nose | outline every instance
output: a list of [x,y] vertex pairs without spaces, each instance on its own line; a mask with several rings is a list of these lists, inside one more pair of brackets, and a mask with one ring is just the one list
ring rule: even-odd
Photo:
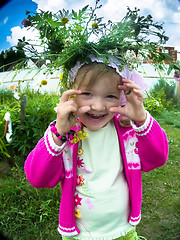
[[91,105],[91,109],[96,111],[100,111],[98,112],[105,110],[106,108],[106,107],[103,100],[102,99],[97,97],[96,99],[95,97]]

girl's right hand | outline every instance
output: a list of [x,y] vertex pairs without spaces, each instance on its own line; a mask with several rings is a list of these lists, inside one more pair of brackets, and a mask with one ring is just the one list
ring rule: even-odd
[[[80,95],[81,93],[81,91],[79,90],[73,89],[64,92],[60,100],[57,110],[57,114],[56,127],[58,132],[61,136],[65,136],[70,130],[71,128],[74,124],[76,120],[76,118],[75,116],[78,110],[78,107],[76,103],[74,97],[70,98],[70,96],[76,95]],[[55,137],[57,138],[56,135]],[[54,139],[55,141],[55,138]]]

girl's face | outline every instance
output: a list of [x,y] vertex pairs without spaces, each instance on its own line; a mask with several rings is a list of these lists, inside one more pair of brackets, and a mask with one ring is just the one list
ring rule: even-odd
[[112,107],[119,106],[120,99],[120,90],[118,89],[118,85],[119,85],[121,81],[121,77],[117,74],[108,75],[100,76],[92,86],[88,87],[89,80],[91,77],[91,71],[86,74],[86,75],[82,82],[82,83],[78,89],[82,92],[80,95],[76,95],[75,100],[78,107],[79,108],[86,106],[88,106],[88,111],[84,113],[79,114],[79,118],[82,123],[90,130],[98,130],[103,127],[113,118],[114,114],[109,111],[109,108]]

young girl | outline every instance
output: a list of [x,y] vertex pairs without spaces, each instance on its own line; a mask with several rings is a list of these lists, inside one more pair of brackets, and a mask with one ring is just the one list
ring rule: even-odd
[[[114,64],[106,65],[96,59],[92,63],[84,64],[77,64],[73,70],[75,81],[72,89],[65,91],[61,97],[57,112],[57,117],[56,121],[50,124],[44,136],[38,143],[34,150],[30,153],[25,163],[25,170],[27,178],[32,185],[37,188],[54,188],[60,181],[62,190],[58,230],[65,240],[66,238],[79,239],[107,240],[116,239],[131,240],[140,239],[135,230],[135,226],[140,222],[141,216],[141,202],[142,196],[141,171],[148,171],[161,166],[166,162],[168,154],[168,145],[166,136],[164,132],[158,124],[143,107],[143,95],[135,80],[137,79],[138,74],[134,71],[128,79],[130,72],[126,69],[120,73]],[[122,115],[131,120],[130,122],[131,126],[126,127],[122,127],[121,120]],[[123,92],[126,96],[126,101],[125,106],[120,107],[120,97]]]

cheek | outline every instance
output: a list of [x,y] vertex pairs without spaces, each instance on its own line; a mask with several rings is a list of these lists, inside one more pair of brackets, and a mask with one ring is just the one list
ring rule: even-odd
[[108,102],[108,107],[116,107],[120,106],[120,100],[118,99],[110,102]]
[[81,107],[87,105],[87,101],[81,96],[76,96],[75,99],[75,101],[78,107]]

